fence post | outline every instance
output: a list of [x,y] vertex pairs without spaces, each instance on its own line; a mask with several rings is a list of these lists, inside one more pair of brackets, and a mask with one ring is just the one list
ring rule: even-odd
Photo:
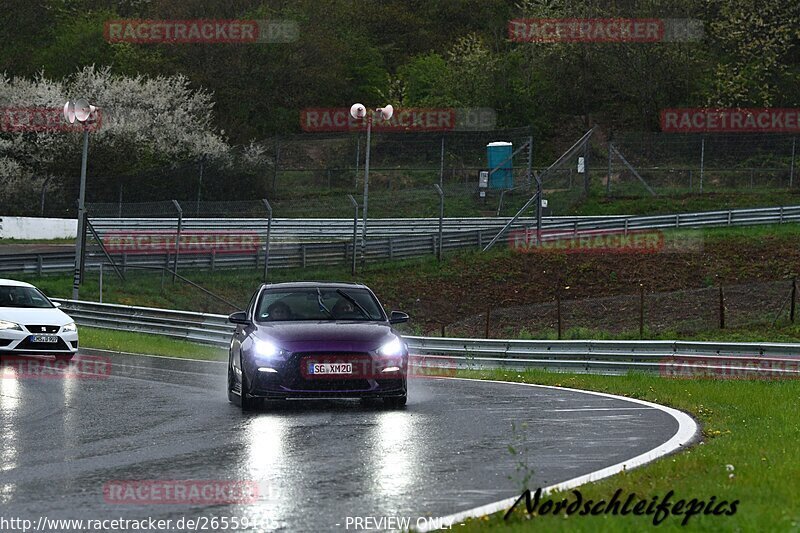
[[790,321],[794,324],[795,316],[796,295],[797,289],[797,281],[795,276],[792,281],[791,299],[790,306]]
[[703,192],[704,172],[704,166],[705,144],[705,137],[701,137],[701,152],[700,169],[700,173],[699,192],[701,193]]
[[557,315],[557,339],[560,340],[562,339],[562,322],[561,307],[560,288],[559,284],[556,291]]
[[103,262],[101,262],[99,266],[99,303],[103,303]]
[[719,313],[720,329],[725,329],[725,316],[724,293],[723,286],[719,286]]
[[216,255],[216,249],[212,247],[210,257],[210,268],[213,273],[215,269]]
[[789,184],[789,188],[792,188],[795,168],[795,164],[796,142],[796,137],[793,137],[792,142],[792,152],[790,166]]
[[37,276],[41,276],[42,275],[43,267],[43,258],[41,254],[37,254]]
[[639,336],[642,340],[644,336],[644,307],[645,297],[643,284],[640,283],[640,290],[639,313]]
[[[353,195],[348,193],[348,197],[354,209],[353,228],[352,258],[351,273],[354,277],[356,273],[356,261],[357,239],[358,208],[358,204]],[[390,247],[390,257],[391,255],[391,245]]]
[[182,224],[183,212],[181,207],[177,200],[172,200],[174,206],[178,214],[178,219],[176,235],[175,248],[175,255],[173,273],[172,280],[174,284],[176,278],[176,274],[178,270],[178,263],[180,251],[180,242],[182,230]]
[[443,241],[442,237],[443,231],[444,202],[444,193],[442,189],[438,184],[433,184],[440,198],[439,220],[438,225],[438,241],[437,258],[440,262],[442,258],[443,245]]
[[280,145],[279,138],[276,134],[275,145],[275,156],[273,172],[272,189],[273,193],[275,193],[280,159]]
[[[587,198],[590,192],[589,161],[589,140],[588,137],[584,144],[584,194]],[[539,188],[540,193],[539,204],[541,206],[541,188]],[[541,213],[541,208],[540,206],[537,212]]]
[[270,202],[265,198],[262,201],[267,211],[268,218],[267,219],[267,230],[265,240],[265,253],[264,262],[263,281],[267,281],[268,272],[269,256],[269,252],[272,220],[273,216],[273,213]]
[[357,133],[356,142],[357,140],[356,153],[356,163],[355,167],[354,186],[354,191],[358,186],[358,180],[360,160],[360,133]]
[[444,162],[445,150],[445,138],[444,133],[441,138],[441,146],[440,161],[440,165],[439,186],[441,187],[443,183]]
[[606,189],[606,196],[609,196],[610,192],[611,181],[612,171],[612,160],[611,137],[609,137],[608,146],[608,169]]
[[483,248],[483,237],[482,230],[478,230],[477,232],[478,248],[481,249]]

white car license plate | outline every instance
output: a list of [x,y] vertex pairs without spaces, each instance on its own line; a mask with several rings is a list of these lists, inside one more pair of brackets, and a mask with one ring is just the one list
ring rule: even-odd
[[57,336],[47,336],[35,335],[31,337],[31,342],[36,343],[57,343],[59,339]]
[[348,375],[353,373],[352,363],[311,363],[309,366],[309,374],[320,375]]

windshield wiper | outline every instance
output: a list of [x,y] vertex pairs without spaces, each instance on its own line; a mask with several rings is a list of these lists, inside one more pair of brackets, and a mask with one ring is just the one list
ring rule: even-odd
[[335,319],[334,315],[333,314],[324,304],[322,300],[322,296],[319,287],[317,287],[316,290],[318,297],[318,302],[319,308],[321,311],[325,311],[330,318]]
[[373,319],[361,304],[360,304],[351,296],[345,292],[341,289],[337,289],[336,292],[345,298],[354,305],[359,312],[368,320],[373,320]]

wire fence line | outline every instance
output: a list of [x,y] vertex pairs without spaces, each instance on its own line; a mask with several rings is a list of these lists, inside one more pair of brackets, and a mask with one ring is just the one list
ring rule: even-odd
[[719,329],[734,329],[743,327],[784,325],[795,322],[796,280],[789,280],[715,286],[666,292],[653,292],[634,286],[630,294],[596,298],[578,299],[571,298],[568,289],[555,286],[553,292],[558,294],[552,301],[495,308],[489,306],[482,312],[450,324],[442,325],[445,335],[462,337],[585,339],[612,336],[626,336],[633,338],[668,335],[680,336]]
[[[650,194],[673,194],[784,190],[797,187],[800,149],[796,135],[768,133],[708,134],[686,134],[639,132],[596,133],[585,151],[566,161],[564,167],[550,173],[543,184],[559,209],[570,207],[589,193],[613,196],[646,196]],[[244,190],[251,197],[266,197],[285,216],[347,216],[346,194],[361,195],[364,178],[364,135],[356,132],[309,133],[271,138],[260,143],[258,155],[245,162],[183,161],[163,167],[140,169],[124,175],[92,175],[90,168],[88,199],[99,204],[117,204],[117,212],[127,203],[156,203],[165,198],[179,198],[188,216],[218,216],[203,210],[202,203],[209,200],[231,201],[234,212]],[[437,203],[430,191],[433,183],[441,185],[450,199],[452,214],[487,214],[498,211],[500,190],[489,189],[486,196],[480,196],[478,187],[479,173],[488,167],[486,144],[495,141],[507,141],[520,148],[533,132],[528,128],[472,132],[404,133],[375,133],[371,150],[370,211],[381,216],[427,216],[436,213]],[[73,216],[76,211],[77,183],[73,177],[63,176],[1,208],[5,215],[29,215]],[[534,137],[532,171],[539,174],[576,139],[561,136],[544,139]],[[514,188],[527,183],[527,153],[519,154],[512,161]],[[505,213],[512,213],[529,195],[511,193]]]

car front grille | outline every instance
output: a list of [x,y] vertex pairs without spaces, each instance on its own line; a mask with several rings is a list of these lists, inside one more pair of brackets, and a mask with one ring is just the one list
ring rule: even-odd
[[61,326],[47,325],[24,325],[31,333],[38,334],[54,334],[59,332]]

